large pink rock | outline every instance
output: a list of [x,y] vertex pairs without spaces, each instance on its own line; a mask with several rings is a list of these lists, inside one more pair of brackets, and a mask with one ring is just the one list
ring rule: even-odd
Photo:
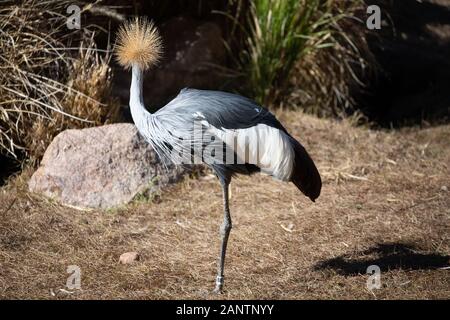
[[183,175],[183,169],[170,167],[166,170],[159,161],[151,147],[141,138],[133,124],[123,124],[114,124],[78,130],[67,130],[59,134],[51,143],[45,153],[40,166],[30,179],[29,184],[30,191],[44,194],[65,204],[85,208],[109,208],[128,203],[139,193],[157,191],[160,187],[176,181]]

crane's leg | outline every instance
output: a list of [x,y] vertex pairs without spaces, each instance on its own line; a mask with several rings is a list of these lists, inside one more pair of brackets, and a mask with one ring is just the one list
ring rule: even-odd
[[221,239],[221,247],[218,268],[218,272],[216,280],[216,284],[214,292],[219,294],[222,293],[222,289],[224,281],[224,266],[227,244],[230,232],[232,225],[230,213],[229,208],[229,181],[221,181],[223,192],[224,217],[224,219],[220,229]]

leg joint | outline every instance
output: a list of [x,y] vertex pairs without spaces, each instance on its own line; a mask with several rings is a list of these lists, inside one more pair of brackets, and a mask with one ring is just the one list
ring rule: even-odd
[[226,219],[225,219],[222,224],[220,230],[222,235],[223,235],[228,232],[232,229],[232,224],[230,220]]

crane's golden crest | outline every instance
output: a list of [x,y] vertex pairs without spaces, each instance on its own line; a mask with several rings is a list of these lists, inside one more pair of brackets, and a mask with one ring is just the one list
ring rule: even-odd
[[134,64],[138,65],[141,69],[146,70],[159,61],[162,53],[162,42],[158,31],[154,24],[146,18],[137,18],[131,20],[122,25],[118,32],[117,38],[117,42],[115,50],[117,60],[120,65],[128,69]]

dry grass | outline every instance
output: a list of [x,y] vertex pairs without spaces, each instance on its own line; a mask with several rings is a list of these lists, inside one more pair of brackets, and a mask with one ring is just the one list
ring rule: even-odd
[[[318,119],[298,112],[287,112],[281,116],[289,129],[306,145],[316,160],[324,181],[323,193],[315,205],[300,194],[293,185],[280,183],[259,175],[239,178],[233,181],[231,206],[233,222],[226,265],[225,294],[220,298],[329,299],[386,299],[450,298],[450,272],[441,268],[449,265],[450,202],[448,193],[443,186],[449,188],[450,162],[450,126],[387,132],[352,127],[349,123]],[[221,219],[221,194],[219,185],[214,178],[189,179],[169,189],[156,202],[138,202],[116,210],[83,212],[64,207],[24,191],[27,173],[0,190],[0,298],[77,299],[112,298],[163,299],[175,298],[216,299],[210,293],[214,281],[219,244],[218,230]],[[58,291],[65,288],[67,265],[79,265],[82,272],[81,289],[70,294]],[[377,263],[382,269],[382,289],[371,292],[366,289],[366,266]],[[140,251],[142,259],[133,265],[118,265],[119,254],[132,250]]]
[[0,7],[0,103],[1,107],[0,118],[0,152],[17,157],[18,152],[23,151],[33,160],[38,160],[56,134],[67,128],[78,128],[102,124],[108,121],[113,122],[118,119],[118,102],[110,97],[111,71],[109,64],[109,56],[99,53],[94,42],[95,28],[86,25],[80,30],[69,30],[66,25],[66,8],[73,3],[83,8],[82,2],[72,1],[44,1],[24,0],[22,1],[4,1]]

